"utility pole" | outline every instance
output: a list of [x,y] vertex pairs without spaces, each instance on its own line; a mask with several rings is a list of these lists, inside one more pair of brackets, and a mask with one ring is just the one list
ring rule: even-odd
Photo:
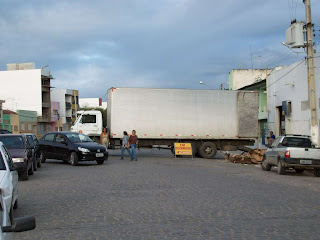
[[310,0],[303,0],[304,4],[305,4],[306,16],[306,36],[307,44],[306,42],[307,51],[307,55],[308,89],[308,95],[309,99],[311,116],[310,120],[311,128],[311,135],[313,143],[318,147],[319,147],[319,130],[317,113],[316,90],[314,70],[314,61],[313,38],[313,34],[312,29],[313,25],[311,19],[311,5]]

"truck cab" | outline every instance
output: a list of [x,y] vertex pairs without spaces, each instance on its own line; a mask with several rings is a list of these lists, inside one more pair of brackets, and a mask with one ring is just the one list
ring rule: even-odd
[[71,131],[83,133],[92,138],[96,138],[101,136],[100,135],[102,131],[103,125],[102,118],[102,114],[100,111],[92,110],[88,110],[84,111],[78,111],[77,114],[77,118],[72,127],[71,126]]

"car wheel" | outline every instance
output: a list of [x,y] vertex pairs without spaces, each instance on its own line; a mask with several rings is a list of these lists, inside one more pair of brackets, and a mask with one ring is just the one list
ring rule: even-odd
[[37,159],[37,166],[39,169],[40,167],[41,169],[42,163],[41,159]]
[[33,162],[33,170],[36,171],[37,171],[37,162],[36,157]]
[[314,169],[314,176],[316,177],[320,177],[320,169]]
[[40,154],[40,158],[42,163],[45,163],[46,159],[46,158],[45,154],[43,150],[41,150]]
[[277,169],[278,174],[280,175],[284,175],[286,172],[286,170],[284,166],[283,167],[280,160],[278,160]]
[[102,165],[104,162],[104,160],[96,160],[96,161],[98,165]]
[[18,207],[18,199],[17,199],[14,204],[13,209],[17,209]]
[[303,173],[304,171],[304,169],[295,169],[295,172],[298,173]]
[[28,171],[28,175],[33,175],[34,173],[34,166],[32,162],[30,169]]
[[205,142],[200,146],[199,151],[199,153],[202,158],[208,158],[206,159],[213,158],[214,158],[217,152],[217,149],[216,144],[215,144],[212,142]]
[[20,175],[19,176],[19,180],[25,181],[28,180],[28,170],[27,169]]
[[72,166],[77,166],[78,164],[78,154],[77,156],[76,152],[73,152],[70,154],[69,161]]
[[266,171],[270,171],[272,166],[268,164],[267,163],[265,156],[264,156],[262,160],[261,165],[262,170]]

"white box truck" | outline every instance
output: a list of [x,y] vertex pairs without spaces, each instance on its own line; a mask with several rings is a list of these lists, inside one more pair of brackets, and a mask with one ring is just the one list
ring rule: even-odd
[[[175,89],[118,88],[112,88],[108,90],[107,121],[106,125],[109,133],[112,149],[121,146],[121,139],[124,131],[130,132],[135,129],[139,139],[139,147],[153,147],[166,146],[172,148],[175,142],[188,142],[192,143],[193,153],[205,158],[213,158],[218,150],[236,150],[248,146],[253,145],[258,136],[258,93],[245,91],[205,90]],[[89,119],[88,115],[94,114],[89,111],[85,111],[79,116],[72,129],[74,131],[81,131],[86,134],[90,135],[86,130],[86,121],[82,121],[83,116]],[[96,118],[102,118],[101,112]]]

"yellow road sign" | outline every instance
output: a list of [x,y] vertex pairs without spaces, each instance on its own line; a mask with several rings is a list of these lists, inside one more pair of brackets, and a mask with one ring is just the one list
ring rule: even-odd
[[175,155],[191,155],[192,157],[192,148],[191,143],[174,143],[175,153]]

